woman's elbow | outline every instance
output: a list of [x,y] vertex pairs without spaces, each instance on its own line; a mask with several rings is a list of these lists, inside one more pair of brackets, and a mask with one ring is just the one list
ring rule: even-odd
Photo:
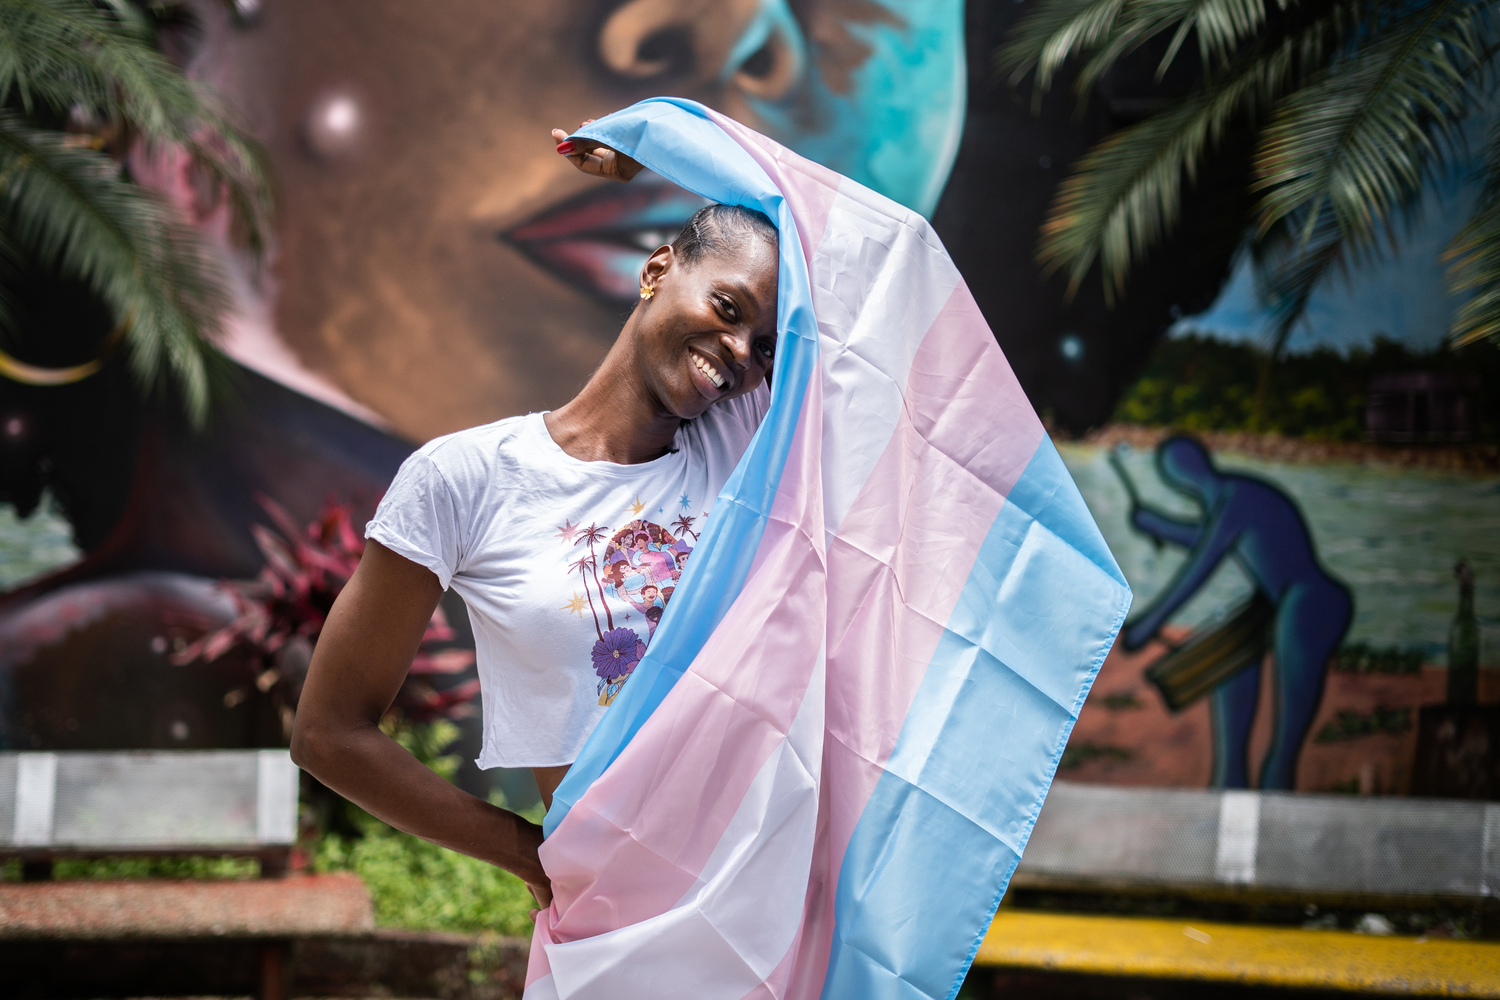
[[303,713],[298,713],[294,723],[290,744],[290,755],[296,766],[318,778],[327,771],[330,755],[330,742],[326,728],[318,724]]

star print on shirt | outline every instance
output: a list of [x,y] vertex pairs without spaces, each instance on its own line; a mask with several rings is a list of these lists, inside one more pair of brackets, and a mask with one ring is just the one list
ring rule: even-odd
[[681,507],[685,508],[689,508],[691,504],[689,497],[686,493],[681,495],[679,502]]
[[572,522],[568,519],[565,519],[565,524],[557,527],[559,539],[565,544],[571,544],[578,530],[578,525]]
[[582,619],[582,610],[586,603],[586,598],[579,596],[575,590],[570,601],[561,607],[562,610],[577,614],[580,619]]
[[635,501],[628,506],[632,517],[639,517],[640,513],[644,510],[646,504],[640,499],[638,495]]

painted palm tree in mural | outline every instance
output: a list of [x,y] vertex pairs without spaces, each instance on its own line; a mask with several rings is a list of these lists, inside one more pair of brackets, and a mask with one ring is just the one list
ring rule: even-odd
[[[264,251],[270,195],[263,154],[204,89],[193,83],[155,48],[159,19],[181,5],[110,0],[0,0],[0,257],[46,269],[83,283],[113,314],[138,381],[148,389],[168,379],[177,387],[191,418],[200,422],[206,416],[216,355],[211,344],[231,303],[228,280],[219,261],[180,212],[129,179],[124,158],[137,153],[149,157],[174,147],[186,153],[198,178],[226,202],[251,254],[258,259]],[[0,371],[17,380],[50,385],[90,375],[98,363],[71,369],[38,369],[10,355],[0,355]],[[54,330],[16,329],[0,286],[0,318],[23,356],[29,342],[52,336]]]
[[1042,232],[1037,255],[1051,269],[1066,272],[1074,289],[1098,263],[1108,297],[1122,292],[1131,267],[1168,236],[1177,221],[1183,190],[1229,130],[1248,126],[1254,133],[1251,216],[1224,221],[1251,234],[1264,298],[1276,322],[1270,357],[1278,356],[1314,290],[1331,274],[1400,242],[1401,228],[1432,181],[1467,163],[1466,138],[1483,125],[1489,152],[1482,195],[1445,254],[1452,289],[1476,293],[1456,314],[1450,333],[1454,344],[1500,338],[1500,118],[1489,111],[1487,92],[1494,79],[1500,20],[1495,4],[1475,0],[1040,0],[996,57],[1017,83],[1030,73],[1039,97],[1067,66],[1076,68],[1075,89],[1082,99],[1122,60],[1149,46],[1160,78],[1172,67],[1194,78],[1185,91],[1161,94],[1146,118],[1107,137],[1079,161],[1058,192]]

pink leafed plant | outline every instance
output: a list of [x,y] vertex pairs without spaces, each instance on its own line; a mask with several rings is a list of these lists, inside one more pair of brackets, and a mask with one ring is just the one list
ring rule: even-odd
[[[300,528],[287,511],[270,497],[255,495],[278,531],[255,523],[250,529],[266,563],[254,580],[223,581],[222,585],[235,601],[239,614],[230,624],[205,635],[173,654],[174,663],[211,662],[237,648],[247,651],[255,673],[255,686],[293,708],[315,643],[333,603],[359,563],[366,543],[352,525],[350,505],[328,501],[318,519]],[[435,649],[435,645],[451,641],[455,635],[440,607],[433,614],[407,678],[392,708],[410,721],[423,722],[439,718],[453,719],[472,714],[480,682],[476,679],[439,691],[425,678],[460,673],[474,664],[474,652],[459,648]]]

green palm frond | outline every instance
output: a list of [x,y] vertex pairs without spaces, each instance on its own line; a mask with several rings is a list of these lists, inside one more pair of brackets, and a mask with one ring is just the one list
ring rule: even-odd
[[995,54],[995,66],[999,71],[1009,74],[1013,83],[1018,83],[1025,74],[1035,69],[1034,87],[1038,94],[1046,93],[1057,73],[1068,61],[1085,52],[1096,49],[1108,41],[1116,31],[1119,18],[1127,0],[1053,0],[1039,5],[1021,19],[1012,31],[1010,40]]
[[1251,241],[1250,248],[1255,268],[1259,297],[1271,321],[1271,342],[1268,358],[1275,360],[1303,315],[1314,291],[1334,272],[1347,273],[1352,258],[1360,257],[1331,212],[1320,213],[1310,231],[1305,228],[1305,212],[1280,221],[1271,232]]
[[1491,134],[1486,184],[1468,222],[1453,239],[1444,253],[1444,259],[1448,264],[1448,287],[1455,294],[1473,293],[1456,311],[1450,332],[1454,345],[1461,346],[1484,339],[1500,340],[1500,125]]
[[[1397,0],[1043,0],[1018,26],[996,61],[1017,80],[1034,70],[1036,91],[1044,91],[1071,60],[1080,62],[1075,82],[1082,93],[1094,88],[1108,71],[1151,39],[1169,34],[1157,67],[1158,77],[1196,39],[1198,80],[1185,94],[1164,97],[1154,114],[1109,136],[1088,153],[1062,185],[1041,234],[1038,256],[1049,269],[1068,272],[1070,294],[1097,261],[1110,300],[1122,290],[1130,268],[1173,229],[1183,193],[1216,140],[1236,119],[1256,123],[1269,113],[1255,151],[1257,263],[1265,301],[1276,321],[1274,356],[1303,312],[1313,290],[1332,272],[1377,252],[1382,241],[1396,242],[1398,222],[1406,218],[1427,184],[1461,158],[1462,126],[1485,92],[1500,44],[1500,13],[1483,0],[1433,0],[1415,5]],[[1459,314],[1454,335],[1464,339],[1500,335],[1500,163],[1500,156],[1491,165],[1491,190],[1448,252],[1454,286],[1476,292]]]
[[1258,229],[1263,234],[1294,212],[1304,212],[1300,240],[1308,242],[1324,211],[1332,212],[1347,241],[1365,247],[1385,233],[1394,215],[1413,201],[1458,137],[1457,127],[1474,104],[1471,85],[1492,54],[1485,41],[1488,8],[1459,0],[1438,0],[1379,32],[1383,36],[1335,64],[1325,76],[1311,80],[1284,102],[1265,130],[1255,158],[1256,180],[1252,188],[1266,192],[1259,207]]
[[[152,21],[134,4],[119,0],[100,6],[86,0],[0,0],[0,105],[7,109],[0,117],[0,223],[12,253],[38,260],[83,280],[127,325],[131,365],[144,386],[168,378],[178,386],[192,420],[200,423],[207,412],[210,371],[217,362],[211,344],[230,305],[226,275],[206,245],[174,209],[124,178],[118,162],[105,152],[134,148],[151,157],[173,147],[185,151],[197,172],[217,189],[229,206],[237,232],[258,262],[266,245],[271,192],[265,156],[212,93],[187,78],[154,48]],[[64,121],[92,123],[85,134],[70,133],[51,126]]]
[[1348,15],[1337,4],[1295,30],[1267,36],[1244,48],[1223,70],[1146,119],[1110,135],[1086,155],[1060,187],[1041,234],[1038,257],[1049,271],[1066,270],[1071,295],[1096,261],[1101,264],[1106,296],[1112,300],[1123,288],[1130,269],[1174,227],[1180,210],[1183,184],[1194,180],[1202,157],[1238,118],[1251,119],[1267,110],[1303,77],[1308,51],[1324,46]]
[[12,113],[0,113],[0,208],[10,242],[36,259],[84,280],[121,320],[128,319],[131,363],[138,377],[149,386],[168,372],[181,391],[190,417],[200,423],[207,413],[212,340],[230,303],[225,292],[228,283],[216,259],[192,229],[149,192],[121,178],[116,164],[105,155],[70,142],[67,137],[31,126]]
[[1141,258],[1174,226],[1179,216],[1183,175],[1194,176],[1207,144],[1217,141],[1242,106],[1257,81],[1245,76],[1210,90],[1202,90],[1161,113],[1111,135],[1089,152],[1062,184],[1043,227],[1037,256],[1048,273],[1065,269],[1072,295],[1097,259],[1104,272],[1106,297],[1111,300],[1122,291],[1132,263]]
[[[996,54],[996,67],[1016,82],[1035,69],[1034,86],[1039,95],[1049,90],[1057,74],[1070,59],[1092,52],[1076,76],[1074,90],[1083,97],[1121,60],[1162,34],[1172,33],[1156,71],[1160,80],[1190,37],[1196,38],[1198,54],[1203,66],[1212,70],[1227,66],[1240,47],[1263,31],[1271,8],[1284,12],[1294,0],[1068,0],[1058,3],[1044,3],[1018,23],[1009,40]],[[1304,5],[1314,9],[1328,5],[1327,0],[1306,0]]]
[[1452,161],[1461,141],[1460,126],[1475,104],[1477,79],[1483,76],[1494,53],[1492,13],[1487,6],[1452,0],[1440,0],[1382,24],[1369,41],[1288,98],[1264,131],[1255,157],[1253,189],[1265,192],[1258,209],[1257,232],[1263,237],[1279,227],[1290,240],[1280,267],[1261,273],[1263,298],[1274,320],[1270,356],[1278,357],[1314,289],[1333,268],[1373,256],[1382,242],[1395,242],[1395,223],[1412,210],[1436,172]]

